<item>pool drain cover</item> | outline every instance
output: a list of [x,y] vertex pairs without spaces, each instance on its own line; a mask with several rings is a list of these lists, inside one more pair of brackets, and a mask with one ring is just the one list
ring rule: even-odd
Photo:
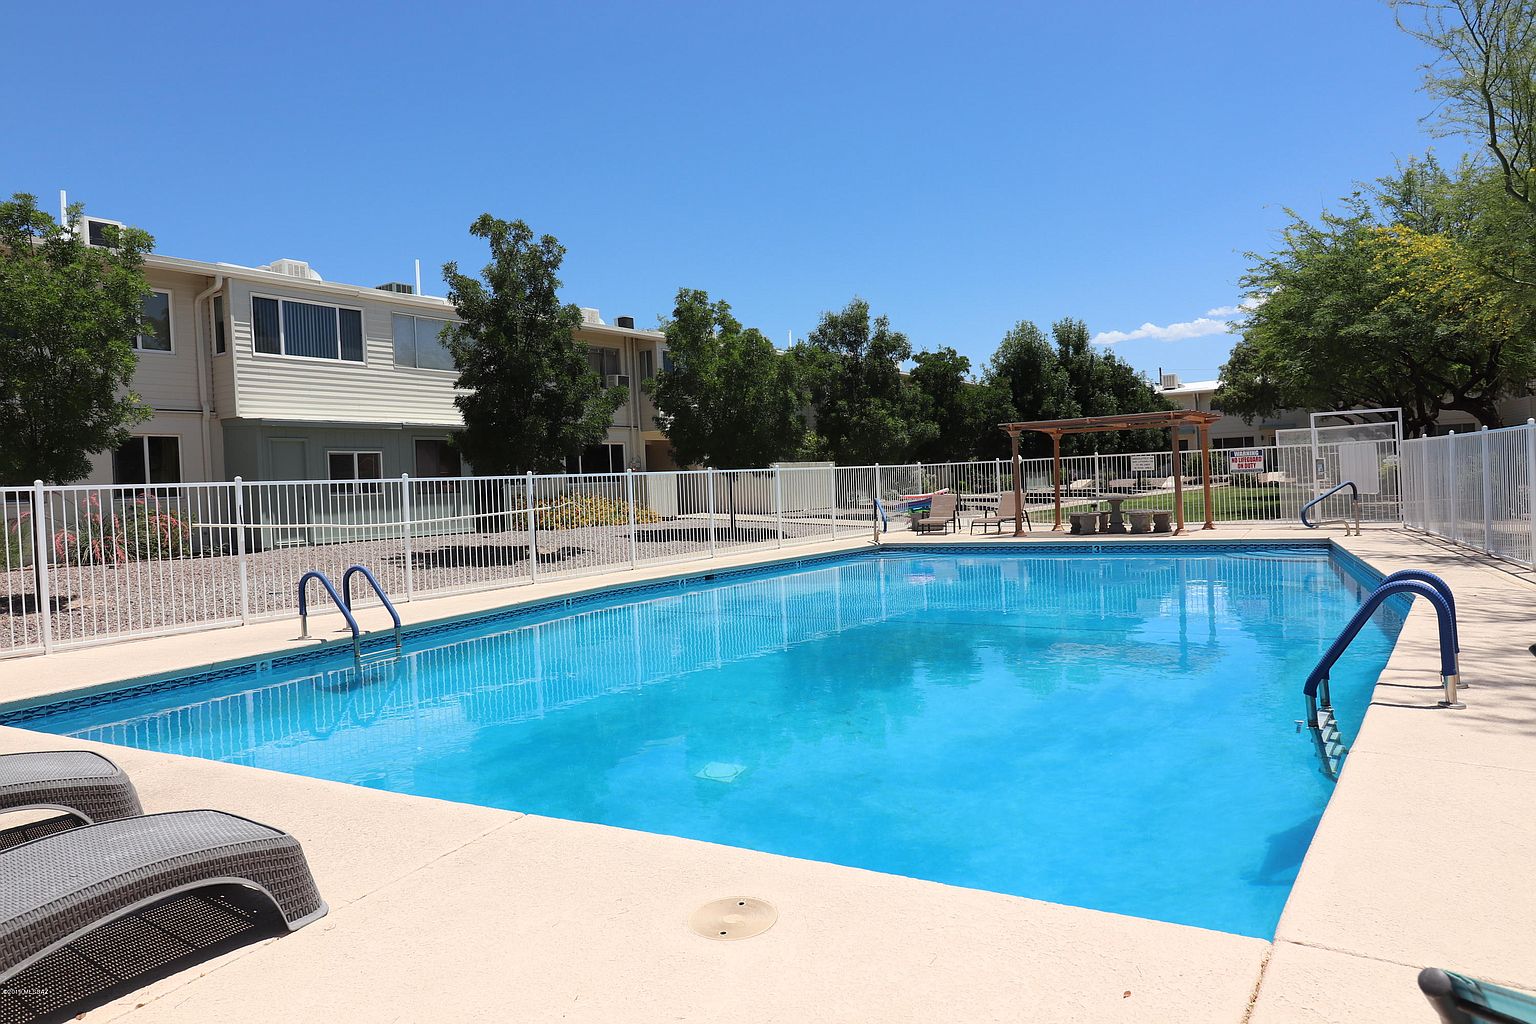
[[690,917],[689,925],[698,935],[717,940],[733,940],[753,937],[766,931],[776,922],[778,915],[776,908],[766,900],[749,897],[736,897],[714,900],[697,909]]

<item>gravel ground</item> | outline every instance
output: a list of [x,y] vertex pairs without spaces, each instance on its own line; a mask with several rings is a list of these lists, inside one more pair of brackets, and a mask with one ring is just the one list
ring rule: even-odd
[[[296,613],[296,582],[305,570],[320,569],[340,586],[342,572],[353,563],[367,565],[394,600],[403,600],[409,563],[412,593],[419,596],[529,582],[530,570],[525,530],[413,538],[408,559],[402,538],[277,548],[246,555],[250,616],[272,618]],[[60,646],[115,635],[159,633],[239,619],[240,567],[237,555],[212,554],[178,559],[129,562],[117,565],[53,566],[50,571],[53,637]],[[541,579],[627,566],[631,557],[628,525],[539,531],[537,571]],[[41,645],[41,629],[31,569],[0,573],[0,655]],[[707,557],[710,543],[708,523],[674,520],[635,528],[635,558],[644,563]],[[716,525],[716,551],[775,545],[777,524],[771,519],[741,517],[733,530],[724,520]],[[831,536],[830,518],[785,518],[785,541]],[[330,602],[312,586],[309,599],[321,608]],[[840,514],[844,523],[869,515],[851,510]]]

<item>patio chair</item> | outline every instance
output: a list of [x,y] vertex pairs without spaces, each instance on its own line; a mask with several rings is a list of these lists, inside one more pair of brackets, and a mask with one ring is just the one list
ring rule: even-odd
[[1142,482],[1141,487],[1142,491],[1153,491],[1170,490],[1174,488],[1175,484],[1174,478],[1172,475],[1156,480],[1147,480]]
[[1091,494],[1096,492],[1097,484],[1095,479],[1078,479],[1070,482],[1063,492],[1075,495]]
[[1123,493],[1130,493],[1135,491],[1137,487],[1137,481],[1133,478],[1119,478],[1108,481],[1106,485],[1106,490],[1110,492]]
[[1418,976],[1419,987],[1439,1015],[1443,1024],[1536,1024],[1536,996],[1436,968],[1424,968]]
[[[1000,495],[998,507],[995,513],[971,519],[970,526],[972,535],[980,525],[984,534],[989,527],[996,527],[1000,535],[1004,525],[1013,523],[1015,519],[1015,512],[1018,507],[1015,492],[1007,491]],[[1022,517],[1027,529],[1032,532],[1032,524],[1026,512]]]
[[945,533],[952,524],[957,526],[958,500],[957,495],[950,493],[939,493],[934,495],[927,515],[913,521],[913,527],[916,532],[923,533],[936,528]]
[[258,939],[298,929],[327,914],[297,840],[283,832],[232,815],[210,810],[193,810],[126,818],[88,825],[36,839],[0,853],[0,1019],[9,1022],[62,1021],[185,968]]
[[0,754],[0,812],[27,811],[57,811],[62,813],[0,830],[0,852],[50,834],[90,824],[143,814],[136,791],[124,772],[108,758],[84,749]]

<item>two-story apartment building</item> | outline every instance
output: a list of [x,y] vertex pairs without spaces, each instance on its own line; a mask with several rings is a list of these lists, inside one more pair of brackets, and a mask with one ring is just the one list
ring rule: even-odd
[[[454,403],[456,372],[439,335],[455,314],[447,299],[413,294],[410,285],[361,286],[325,281],[305,263],[288,259],[254,268],[153,255],[146,258],[145,275],[153,291],[144,304],[153,332],[138,337],[139,363],[131,386],[155,411],[120,451],[98,455],[88,483],[162,483],[216,480],[299,480],[463,475],[471,472],[447,441],[461,421]],[[569,470],[608,471],[670,468],[669,449],[641,383],[661,367],[665,335],[621,317],[611,326],[587,308],[576,338],[587,346],[593,367],[627,395],[603,442],[572,458]]]

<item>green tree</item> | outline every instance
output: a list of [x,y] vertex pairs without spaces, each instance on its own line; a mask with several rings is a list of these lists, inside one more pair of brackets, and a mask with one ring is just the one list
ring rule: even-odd
[[911,356],[911,346],[904,334],[891,329],[887,316],[871,318],[868,302],[856,298],[840,311],[823,313],[820,323],[795,349],[793,358],[808,384],[814,421],[813,433],[807,437],[806,454],[850,465],[905,462],[938,431],[932,422],[922,418],[921,399],[906,382],[900,368]]
[[[1250,419],[1288,408],[1342,409],[1403,406],[1405,427],[1413,435],[1428,430],[1444,409],[1464,411],[1492,428],[1501,425],[1497,403],[1509,394],[1524,393],[1536,370],[1531,311],[1490,274],[1431,204],[1419,202],[1418,184],[1391,178],[1379,207],[1362,194],[1352,197],[1344,214],[1325,213],[1315,224],[1294,216],[1277,254],[1259,257],[1244,282],[1250,296],[1264,300],[1247,315],[1214,400],[1218,408]],[[1381,222],[1384,211],[1419,224]]]
[[108,228],[107,246],[92,247],[75,230],[84,208],[72,205],[62,225],[37,207],[35,196],[19,193],[0,205],[0,484],[25,485],[36,479],[60,483],[79,479],[91,471],[90,455],[124,444],[133,425],[149,417],[150,409],[128,388],[136,366],[135,336],[151,331],[143,316],[143,301],[149,290],[142,272],[144,255],[153,248],[153,239],[142,230]]
[[458,372],[456,403],[465,424],[454,436],[454,444],[478,472],[492,474],[559,471],[567,458],[604,439],[614,412],[624,401],[623,389],[605,388],[601,376],[589,366],[586,349],[572,334],[581,321],[579,308],[559,301],[559,271],[566,249],[550,234],[537,238],[524,221],[503,221],[486,212],[471,225],[470,235],[488,240],[491,258],[478,279],[460,273],[455,261],[443,265],[450,299],[462,321],[445,332]]
[[[1051,325],[1058,361],[1065,375],[1072,416],[1107,416],[1167,410],[1172,408],[1134,368],[1109,352],[1093,347],[1087,326],[1081,319],[1064,318]],[[1072,454],[1140,452],[1163,447],[1168,441],[1162,430],[1124,430],[1071,436],[1063,440],[1063,451]]]
[[720,468],[749,468],[766,466],[798,451],[805,429],[802,411],[805,400],[796,378],[795,365],[777,352],[771,341],[756,328],[742,328],[725,301],[711,302],[706,291],[685,288],[678,291],[674,311],[665,329],[671,366],[656,376],[651,387],[661,423],[677,461],[683,465],[708,465]]
[[913,455],[922,462],[966,461],[975,457],[975,417],[977,413],[974,391],[977,385],[970,379],[971,361],[947,345],[934,351],[919,352],[913,358],[914,365],[908,376],[908,382],[918,398],[923,419],[933,424],[935,429],[914,446]]

